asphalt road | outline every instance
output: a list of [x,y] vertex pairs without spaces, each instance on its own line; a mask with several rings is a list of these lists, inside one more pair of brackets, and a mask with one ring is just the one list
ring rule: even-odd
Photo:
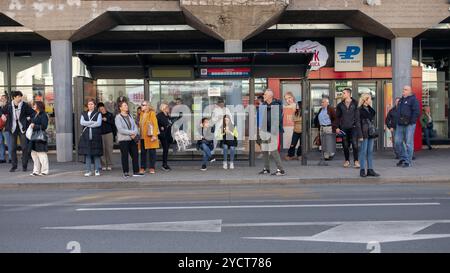
[[83,252],[368,252],[372,251],[391,252],[450,252],[450,185],[440,184],[385,184],[369,185],[322,184],[318,185],[286,185],[183,187],[164,187],[136,190],[43,190],[0,191],[0,252],[67,252],[79,250]]

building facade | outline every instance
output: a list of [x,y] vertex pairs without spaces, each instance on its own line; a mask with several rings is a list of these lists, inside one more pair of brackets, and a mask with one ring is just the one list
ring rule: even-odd
[[[18,89],[23,91],[27,100],[43,99],[51,118],[50,141],[56,145],[58,161],[72,161],[77,117],[74,118],[74,103],[78,94],[74,87],[74,78],[84,78],[83,96],[92,96],[105,103],[112,112],[115,108],[115,101],[118,96],[127,96],[134,110],[142,100],[147,99],[156,107],[162,102],[174,103],[179,98],[192,109],[216,102],[218,97],[224,97],[227,104],[252,104],[255,96],[269,86],[280,99],[289,91],[300,101],[304,101],[302,90],[308,90],[307,102],[310,107],[310,118],[314,115],[321,97],[327,95],[335,105],[344,87],[352,87],[355,97],[364,92],[372,93],[378,114],[377,122],[381,128],[385,114],[392,106],[393,98],[400,96],[403,85],[410,85],[423,104],[431,107],[436,131],[435,144],[444,144],[450,141],[450,124],[448,116],[450,71],[450,3],[446,0],[417,1],[355,0],[339,1],[325,0],[221,0],[140,1],[22,0],[0,0],[0,93]],[[276,69],[268,76],[202,78],[176,67],[185,68],[183,53],[218,53],[241,54],[247,52],[306,52],[314,52],[307,81]],[[171,72],[160,70],[148,63],[143,62],[139,54],[161,54],[167,58],[176,55],[171,63]],[[391,147],[389,131],[377,143],[378,149]],[[136,55],[138,67],[126,61],[121,54]],[[421,147],[421,129],[416,132],[416,149]],[[241,148],[243,154],[249,154],[249,149],[244,141]],[[201,104],[193,102],[194,97],[201,97]],[[286,137],[283,146],[289,145]],[[109,54],[107,59],[100,54]],[[312,127],[308,133],[315,133]],[[292,126],[286,121],[285,127]]]

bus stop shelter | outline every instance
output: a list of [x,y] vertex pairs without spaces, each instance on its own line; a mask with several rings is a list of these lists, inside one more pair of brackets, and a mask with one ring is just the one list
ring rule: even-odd
[[[313,53],[262,52],[226,53],[166,53],[124,52],[113,53],[109,52],[77,52],[77,56],[83,61],[92,78],[76,77],[74,83],[74,107],[75,121],[79,118],[84,107],[86,83],[98,79],[144,79],[144,97],[148,100],[149,88],[148,81],[183,81],[209,79],[243,80],[241,79],[249,79],[249,104],[254,104],[255,98],[255,78],[269,78],[273,77],[286,78],[299,78],[304,82],[302,90],[303,126],[302,142],[304,153],[301,164],[306,165],[310,134],[309,129],[310,97],[307,78]],[[249,166],[255,166],[255,140],[249,140]],[[75,128],[75,136],[79,135],[82,127],[78,124]],[[256,119],[255,113],[249,113],[249,120]]]

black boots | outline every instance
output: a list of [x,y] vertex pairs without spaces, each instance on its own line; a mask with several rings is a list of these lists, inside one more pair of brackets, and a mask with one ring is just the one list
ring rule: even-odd
[[367,175],[365,171],[366,170],[362,170],[361,168],[360,172],[360,176],[362,177],[366,177]]
[[381,176],[372,169],[368,169],[367,172],[367,174],[365,170],[360,170],[360,176],[363,177],[371,176],[376,177],[377,177]]
[[372,169],[368,169],[367,172],[367,176],[379,177],[380,175],[377,173]]

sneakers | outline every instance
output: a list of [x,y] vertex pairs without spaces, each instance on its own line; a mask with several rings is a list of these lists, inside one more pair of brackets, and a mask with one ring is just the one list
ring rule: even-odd
[[92,175],[92,172],[87,172],[83,175],[86,177],[88,177]]
[[123,176],[126,180],[127,179],[131,176],[127,173],[124,173]]
[[154,168],[150,168],[149,173],[151,174],[155,174],[155,169]]
[[235,163],[231,162],[230,163],[229,169],[234,169],[234,164]]
[[404,160],[400,160],[396,165],[398,167],[402,167],[404,163]]
[[135,173],[134,172],[133,177],[142,177],[146,175],[143,173]]
[[100,171],[96,170],[95,172],[95,176],[100,176]]
[[367,172],[367,176],[379,177],[380,175],[377,173],[372,169],[368,169]]
[[39,174],[35,173],[31,173],[30,176],[39,176]]
[[284,176],[285,175],[285,171],[284,170],[276,169],[278,170],[270,175],[279,176]]
[[102,171],[106,171],[108,169],[106,167],[102,167]]
[[206,165],[202,165],[201,169],[199,170],[203,171],[206,171],[207,169]]
[[258,173],[259,174],[261,175],[270,174],[270,170],[269,170],[265,168],[263,170]]
[[216,161],[216,160],[215,156],[211,156],[209,159],[209,160],[211,163]]
[[411,167],[411,164],[404,162],[401,167],[406,168]]
[[365,170],[360,170],[360,176],[363,177],[367,177],[367,175]]
[[162,166],[161,168],[162,170],[167,172],[172,170],[171,169],[169,166]]
[[112,167],[107,167],[106,170],[108,171],[112,171]]
[[228,169],[228,165],[226,161],[224,161],[223,164],[223,169],[226,169],[224,170]]
[[359,161],[356,160],[354,163],[354,168],[360,168],[360,164]]
[[345,161],[343,166],[346,168],[350,167],[350,162],[349,161]]
[[144,174],[145,173],[145,169],[144,168],[140,168],[139,173]]

